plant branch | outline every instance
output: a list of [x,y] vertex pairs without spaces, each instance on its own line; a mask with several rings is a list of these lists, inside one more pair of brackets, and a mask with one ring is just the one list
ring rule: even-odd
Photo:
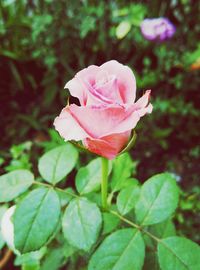
[[150,237],[157,242],[160,242],[161,240],[162,239],[158,238],[154,235],[144,229],[140,226],[136,224],[122,216],[117,212],[112,210],[109,211],[109,212],[114,215],[116,216],[123,221],[128,224],[142,232]]
[[74,197],[75,198],[80,198],[80,196],[79,196],[74,193],[72,193],[70,192],[57,187],[54,188],[54,189],[60,192],[62,192],[66,194]]
[[58,191],[66,194],[76,198],[79,198],[79,196],[75,194],[70,192],[57,187],[53,186],[49,184],[36,181],[34,181],[33,184],[46,187],[51,188],[52,188]]

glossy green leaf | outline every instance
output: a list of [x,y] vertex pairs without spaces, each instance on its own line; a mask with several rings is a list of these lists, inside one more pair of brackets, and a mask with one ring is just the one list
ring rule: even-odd
[[56,192],[52,189],[42,188],[38,188],[30,193],[18,204],[14,214],[14,232],[15,238],[14,240],[16,249],[23,253],[24,253],[36,250],[42,247],[49,239],[54,233],[58,225],[59,220],[60,216],[60,203],[59,198]]
[[57,270],[61,269],[63,264],[66,264],[68,258],[70,259],[75,251],[75,249],[65,241],[62,240],[62,244],[60,243],[59,242],[58,246],[50,246],[48,250],[47,249],[47,253],[42,262],[40,270]]
[[57,190],[57,193],[59,196],[61,204],[61,207],[63,207],[67,205],[72,199],[74,199],[73,193],[74,195],[75,193],[75,192],[73,188],[70,187],[65,189],[59,190]]
[[161,223],[155,224],[155,225],[150,227],[150,232],[159,238],[165,238],[167,237],[176,235],[176,231],[175,227],[173,223],[170,219],[167,220]]
[[155,224],[161,222],[170,217],[177,207],[179,194],[179,190],[174,179],[171,174],[167,173],[162,173],[164,174],[159,174],[152,177],[144,183],[141,189],[140,197],[137,203],[135,208],[136,216],[138,222],[143,225],[148,225]]
[[40,270],[40,261],[42,257],[43,257],[46,252],[46,247],[44,247],[37,251],[31,252],[21,255],[17,256],[17,258],[15,260],[14,265],[17,266],[21,265],[21,269],[24,270]]
[[96,241],[98,237],[102,222],[101,214],[99,209],[95,204],[84,198],[76,199],[72,200],[69,205],[66,209],[63,218],[62,224],[64,235],[68,242],[73,246],[77,248],[85,251],[89,251],[92,246]]
[[23,264],[21,269],[24,270],[40,270],[40,266],[39,262],[35,262],[34,264]]
[[171,237],[164,239],[159,243],[158,248],[158,253],[159,263],[162,270],[199,270],[200,264],[200,247],[195,243],[188,239],[174,236],[175,237]]
[[100,188],[101,180],[101,158],[97,158],[97,159],[92,160],[87,166],[80,168],[76,176],[75,181],[76,187],[79,193],[82,194],[86,194],[92,192],[90,191],[95,191],[99,189]]
[[135,171],[136,163],[133,162],[129,154],[128,153],[124,153],[116,158],[113,163],[113,171],[111,181],[111,187],[113,192],[115,192],[119,190],[124,186],[124,182],[129,179],[133,175],[131,174]]
[[[89,193],[93,191],[97,191],[100,187],[101,183],[101,173],[102,175],[101,166],[101,158],[97,158],[93,160],[86,166],[81,168],[80,168],[76,176],[75,181],[76,187],[79,193],[81,194],[85,194]],[[109,165],[109,173],[111,170],[111,162]]]
[[95,252],[91,258],[89,265],[89,270],[131,270],[141,270],[144,262],[145,248],[144,243],[142,238],[140,232],[134,229],[122,229],[113,233],[107,237],[105,239]]
[[40,269],[41,270],[59,270],[61,267],[63,263],[64,259],[63,247],[57,247],[54,249],[49,250],[47,255],[43,261],[41,266]]
[[30,171],[26,170],[17,170],[10,172],[1,176],[0,177],[0,202],[7,202],[12,200],[27,190],[32,184],[34,180],[34,176],[33,175]]
[[78,157],[78,153],[76,149],[70,144],[66,144],[55,148],[44,154],[39,160],[38,168],[41,175],[47,182],[54,184],[58,183],[60,181],[70,173],[75,166]]
[[118,187],[119,189],[120,190],[130,186],[138,186],[139,182],[136,178],[128,178],[126,179],[124,180],[126,181],[122,181]]
[[121,190],[117,198],[117,207],[119,211],[122,215],[125,215],[132,210],[135,206],[139,198],[140,193],[140,189],[138,186],[132,185],[134,186],[128,186],[128,187]]
[[[172,236],[174,236],[176,235],[176,231],[175,227],[173,223],[170,219],[168,219],[162,222],[149,227],[148,230],[151,233],[155,236],[161,239]],[[151,250],[155,250],[156,246],[156,244],[154,240],[150,237],[147,235],[142,236],[144,237],[145,243]]]
[[101,193],[99,192],[92,192],[85,195],[85,197],[90,201],[96,204],[97,204],[98,207],[101,207],[102,203]]
[[103,213],[103,232],[101,233],[106,234],[107,234],[111,232],[116,229],[120,222],[120,219],[112,214],[110,213]]
[[46,247],[42,247],[42,248],[36,251],[35,251],[20,255],[17,256],[14,263],[15,266],[26,265],[35,265],[40,262],[40,261],[46,253],[47,252],[47,248]]

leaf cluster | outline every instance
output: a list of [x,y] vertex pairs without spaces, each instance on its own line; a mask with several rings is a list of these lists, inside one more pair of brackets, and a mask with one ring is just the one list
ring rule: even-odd
[[[152,269],[171,270],[197,270],[200,263],[200,250],[197,244],[188,239],[181,236],[176,236],[176,231],[173,221],[173,216],[178,205],[180,191],[172,174],[166,172],[153,176],[141,185],[137,179],[133,178],[136,164],[132,160],[128,153],[122,154],[109,164],[109,183],[108,210],[103,209],[101,203],[100,189],[101,183],[101,158],[96,158],[77,170],[75,177],[75,190],[70,187],[62,188],[64,182],[67,183],[67,177],[71,171],[76,169],[78,154],[77,150],[70,144],[65,144],[46,152],[39,160],[38,169],[41,176],[35,179],[32,173],[28,170],[16,170],[0,176],[0,203],[0,220],[11,202],[16,203],[16,209],[11,220],[14,227],[14,245],[17,252],[16,265],[22,265],[23,269],[27,267],[34,267],[30,269],[47,269],[51,265],[52,269],[60,269],[63,265],[67,265],[67,269],[82,269],[87,266],[89,270],[95,269],[100,270],[149,269],[150,264]],[[0,247],[4,247],[4,241],[0,233]]]

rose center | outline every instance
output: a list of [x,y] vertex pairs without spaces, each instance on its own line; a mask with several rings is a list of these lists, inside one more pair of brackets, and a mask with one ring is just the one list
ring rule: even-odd
[[106,88],[104,87],[108,88],[112,87],[112,85],[116,79],[116,76],[114,75],[108,75],[108,76],[101,78],[98,80],[96,80],[96,82],[94,86],[95,89],[97,89]]

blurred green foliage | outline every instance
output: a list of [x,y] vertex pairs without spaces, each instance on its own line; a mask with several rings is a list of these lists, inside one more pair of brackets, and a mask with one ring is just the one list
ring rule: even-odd
[[[153,1],[129,1],[121,0],[101,1],[31,0],[1,0],[0,5],[0,70],[1,76],[0,89],[2,106],[0,112],[2,133],[1,138],[0,164],[7,172],[17,168],[31,168],[31,155],[39,155],[41,151],[41,146],[48,150],[63,142],[51,129],[53,120],[67,102],[68,92],[62,88],[68,80],[79,70],[91,64],[99,65],[108,60],[115,59],[131,67],[137,78],[138,96],[142,95],[143,91],[148,88],[152,88],[152,102],[154,106],[153,113],[142,121],[136,130],[138,135],[136,144],[132,153],[133,158],[138,162],[137,173],[139,179],[146,179],[153,174],[166,170],[174,173],[182,186],[189,193],[183,196],[183,200],[180,206],[180,214],[176,221],[182,225],[182,231],[187,231],[191,224],[192,214],[196,206],[196,195],[188,203],[188,194],[200,193],[196,188],[198,184],[200,167],[198,158],[200,153],[198,142],[200,126],[199,115],[199,107],[200,93],[198,88],[200,81],[200,44],[198,39],[200,30],[200,17],[195,15],[200,13],[200,6],[198,1],[185,0]],[[144,18],[167,16],[176,27],[177,31],[172,39],[162,43],[146,41],[140,31],[139,25]],[[180,220],[185,213],[190,217],[186,224]],[[8,148],[12,149],[8,155]]]

